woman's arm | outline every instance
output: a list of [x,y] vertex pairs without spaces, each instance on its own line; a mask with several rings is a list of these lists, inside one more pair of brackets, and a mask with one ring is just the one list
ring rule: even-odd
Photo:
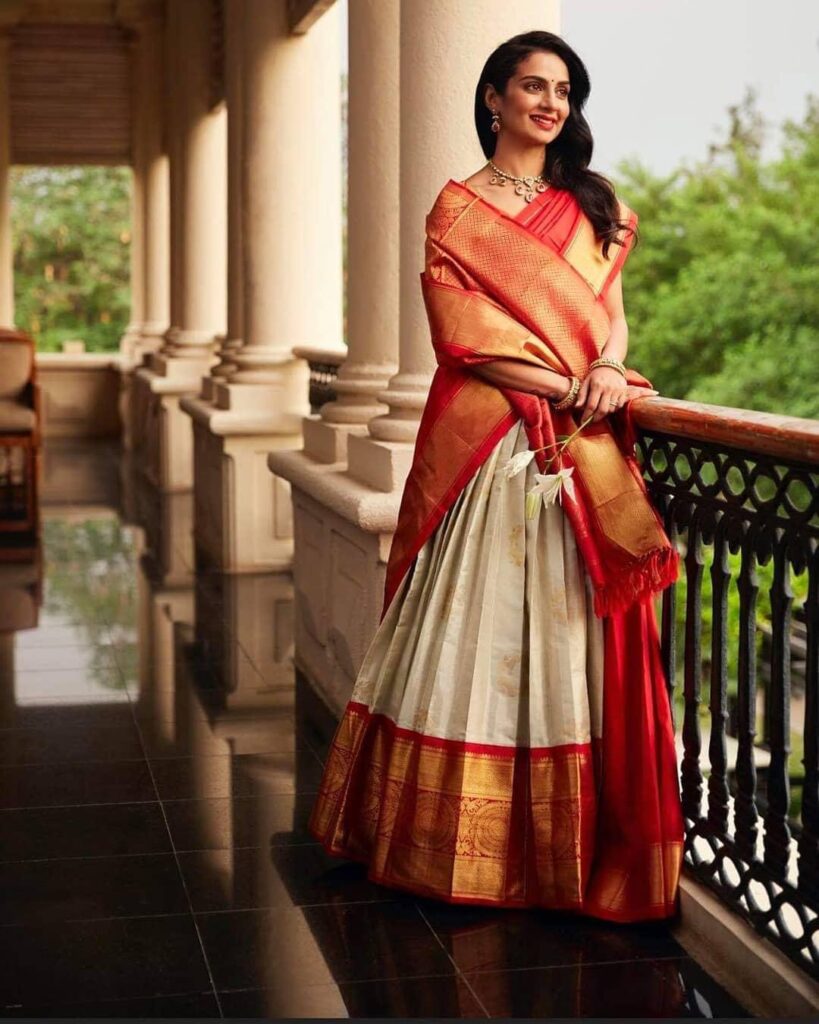
[[537,394],[547,398],[562,398],[567,394],[570,386],[569,377],[543,367],[539,367],[508,358],[501,358],[478,364],[474,364],[470,367],[471,371],[495,384]]
[[628,326],[624,311],[622,284],[622,276],[619,272],[610,286],[603,303],[609,316],[610,322],[610,332],[609,337],[601,352],[602,356],[612,357],[624,362],[628,349]]
[[[581,410],[581,420],[585,421],[591,416],[594,423],[601,419],[616,407],[613,402],[623,400],[627,393],[628,384],[618,370],[605,366],[598,366],[590,371],[582,382],[573,407]],[[610,319],[610,333],[600,354],[624,361],[628,346],[628,327],[624,312],[621,273],[618,273],[610,286],[603,302]]]
[[[511,359],[498,359],[470,366],[471,371],[498,385],[510,387],[555,399],[563,398],[568,392],[570,385],[569,377],[548,369],[534,366]],[[628,346],[628,325],[624,314],[621,273],[611,283],[603,303],[610,317],[610,333],[601,354],[624,361]],[[602,386],[599,391],[597,386],[583,418],[595,412],[602,393],[613,389],[617,391],[623,389],[625,383],[618,371],[611,368],[602,367],[592,371],[582,384],[573,407],[577,408],[584,404],[592,382]],[[604,413],[600,412],[595,418],[600,419]]]

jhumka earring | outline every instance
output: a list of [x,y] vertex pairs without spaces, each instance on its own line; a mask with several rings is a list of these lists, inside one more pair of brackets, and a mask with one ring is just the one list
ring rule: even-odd
[[492,132],[497,133],[500,131],[500,116],[497,111],[493,111],[492,115],[491,130]]

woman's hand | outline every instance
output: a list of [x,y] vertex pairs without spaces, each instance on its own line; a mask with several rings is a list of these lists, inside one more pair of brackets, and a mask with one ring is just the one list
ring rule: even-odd
[[626,402],[638,397],[659,394],[657,390],[637,385],[628,384],[622,374],[613,367],[599,366],[591,370],[582,382],[574,404],[574,409],[581,409],[581,421],[585,422],[591,416],[593,422],[597,422],[605,416],[623,406]]
[[626,401],[629,401],[635,398],[647,396],[658,395],[659,391],[655,389],[643,386],[628,384],[626,391]]
[[592,422],[596,422],[625,403],[628,397],[627,392],[628,386],[622,374],[613,367],[604,365],[593,368],[583,380],[574,404],[574,409],[581,409],[581,421],[585,422],[591,416]]

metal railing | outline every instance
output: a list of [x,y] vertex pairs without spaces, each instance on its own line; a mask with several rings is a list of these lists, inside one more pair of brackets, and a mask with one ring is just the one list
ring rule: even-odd
[[[680,578],[662,596],[662,651],[676,723],[681,716],[681,792],[686,825],[685,867],[814,977],[819,978],[819,494],[819,422],[658,398],[635,402],[634,418],[639,434],[637,453],[648,489],[684,559]],[[675,685],[679,668],[683,675],[681,695]],[[707,704],[703,697],[703,677],[707,677]]]
[[317,413],[323,404],[336,398],[334,383],[337,377],[339,367],[346,357],[346,349],[327,349],[303,346],[294,348],[294,354],[307,360],[310,372],[309,385],[309,400],[312,413]]

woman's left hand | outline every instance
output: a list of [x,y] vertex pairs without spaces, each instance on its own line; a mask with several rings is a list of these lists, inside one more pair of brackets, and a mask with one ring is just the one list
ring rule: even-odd
[[581,410],[581,421],[585,422],[592,415],[592,422],[597,422],[605,416],[621,407],[627,399],[627,382],[624,376],[614,367],[604,365],[593,368],[587,375],[582,382],[573,407]]

